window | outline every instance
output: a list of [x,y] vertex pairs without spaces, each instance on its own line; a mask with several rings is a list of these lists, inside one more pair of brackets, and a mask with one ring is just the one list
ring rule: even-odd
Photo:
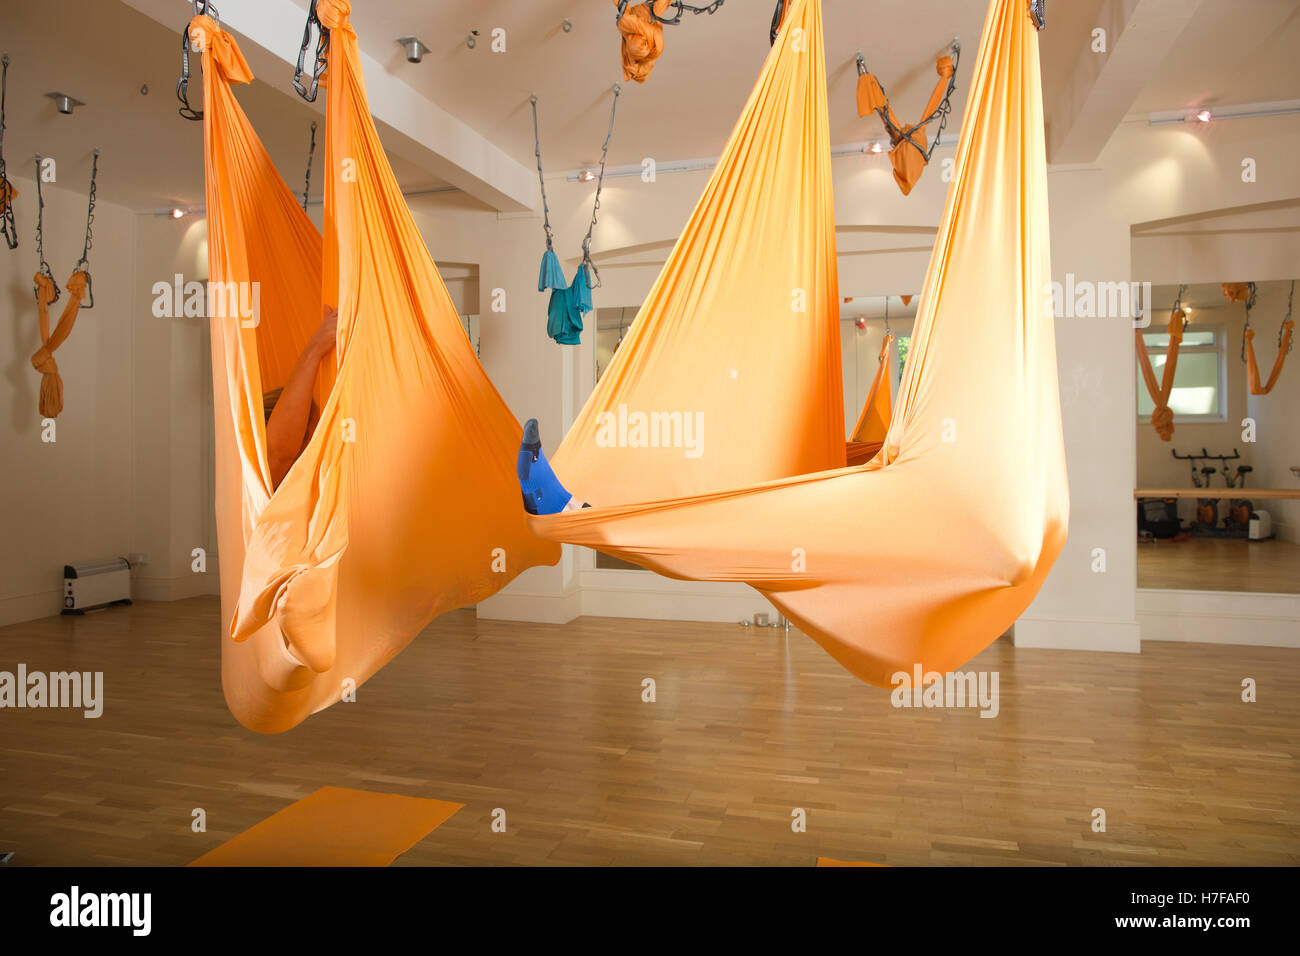
[[[1226,331],[1222,325],[1187,328],[1178,353],[1176,373],[1169,401],[1170,408],[1181,421],[1226,421],[1225,384]],[[1169,333],[1150,331],[1143,334],[1157,383],[1162,381],[1169,342]],[[1155,407],[1147,388],[1140,367],[1135,365],[1137,380],[1137,414],[1140,420],[1148,421]]]

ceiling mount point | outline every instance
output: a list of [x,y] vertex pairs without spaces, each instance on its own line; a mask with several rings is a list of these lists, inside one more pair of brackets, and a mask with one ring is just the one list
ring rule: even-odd
[[430,48],[416,37],[410,36],[398,37],[395,42],[404,48],[407,61],[411,63],[420,63],[424,54],[430,52]]
[[57,91],[44,94],[54,100],[59,113],[66,115],[71,115],[76,107],[85,105],[84,102],[65,94]]

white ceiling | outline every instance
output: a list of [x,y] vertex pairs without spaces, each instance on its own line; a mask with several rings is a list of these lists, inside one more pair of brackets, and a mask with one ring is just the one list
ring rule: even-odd
[[[117,0],[0,0],[0,45],[12,54],[5,156],[20,176],[36,151],[59,156],[61,180],[85,178],[92,146],[102,147],[100,197],[141,210],[202,203],[201,125],[179,119],[173,92],[180,65],[180,35]],[[533,163],[529,92],[539,94],[544,157],[549,175],[589,165],[598,159],[608,120],[611,87],[622,75],[613,3],[603,0],[450,0],[415,5],[408,0],[355,0],[352,18],[364,48],[389,71],[531,169]],[[678,26],[665,27],[665,50],[647,84],[624,83],[610,165],[638,164],[642,158],[691,159],[718,155],[767,53],[772,0],[727,0],[715,15],[689,16]],[[856,116],[854,54],[861,48],[904,119],[918,114],[934,85],[934,58],[956,34],[964,45],[951,131],[960,123],[985,11],[986,0],[823,0],[833,143],[856,142],[881,135],[879,120]],[[1241,103],[1300,95],[1300,0],[1204,0],[1172,59],[1138,97],[1134,110],[1172,109],[1206,102]],[[288,67],[240,90],[240,98],[292,188],[301,188],[309,124],[319,114],[292,94]],[[1049,110],[1074,68],[1103,0],[1048,0],[1048,29],[1043,35],[1043,76]],[[416,163],[393,161],[404,189],[436,187],[443,181]],[[394,39],[414,33],[433,49],[420,64],[407,64]],[[73,116],[60,116],[42,94],[55,88],[87,101]],[[506,28],[507,54],[492,53],[490,33],[494,27]],[[481,31],[473,51],[463,42],[472,28]],[[574,23],[571,33],[560,28],[566,16]]]

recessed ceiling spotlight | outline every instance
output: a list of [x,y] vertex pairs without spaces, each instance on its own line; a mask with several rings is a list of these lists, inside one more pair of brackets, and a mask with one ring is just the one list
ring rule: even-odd
[[408,62],[413,63],[419,63],[425,53],[430,52],[430,48],[417,38],[412,36],[398,37],[395,42],[403,47]]
[[584,182],[589,182],[593,181],[597,178],[595,173],[591,169],[587,169],[580,172],[578,179]]
[[1211,121],[1212,117],[1212,112],[1208,109],[1202,109],[1195,114],[1195,118],[1199,121],[1205,123]]

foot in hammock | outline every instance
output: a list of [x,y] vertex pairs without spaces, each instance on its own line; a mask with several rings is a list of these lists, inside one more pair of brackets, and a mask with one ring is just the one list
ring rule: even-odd
[[566,490],[555,475],[542,451],[538,424],[536,419],[529,419],[526,423],[517,461],[517,472],[520,483],[525,510],[531,515],[548,515],[590,507],[588,503],[576,501],[570,492]]

